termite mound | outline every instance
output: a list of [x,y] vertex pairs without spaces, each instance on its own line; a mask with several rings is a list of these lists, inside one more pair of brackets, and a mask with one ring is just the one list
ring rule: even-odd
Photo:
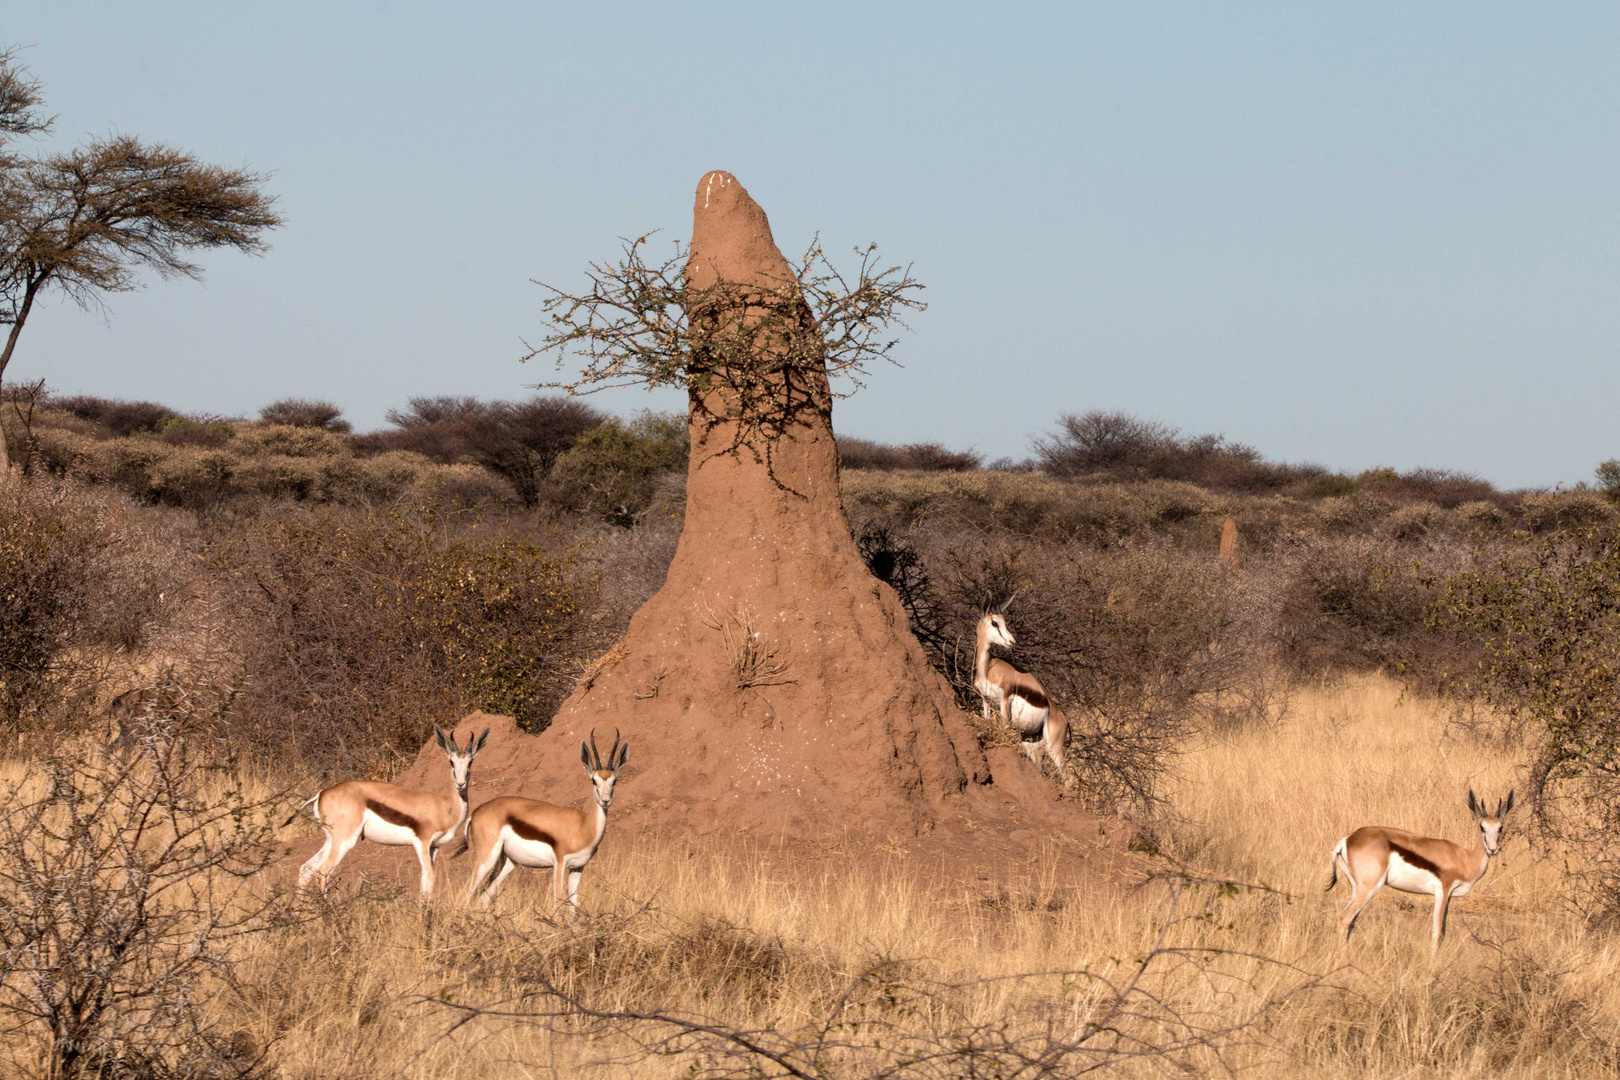
[[[609,831],[641,826],[762,837],[952,837],[1019,846],[1046,825],[1095,838],[1099,821],[1081,813],[1010,747],[986,752],[912,632],[895,591],[870,573],[855,547],[842,500],[827,374],[818,364],[775,372],[767,394],[775,411],[769,424],[743,424],[722,380],[689,388],[690,453],[684,530],[663,586],[635,615],[623,640],[584,677],[543,734],[498,729],[477,765],[475,800],[508,793],[572,804],[587,794],[577,748],[593,729],[606,741],[618,730],[631,746]],[[716,170],[699,181],[686,282],[699,289],[722,282],[767,291],[795,278],[774,241],[766,214],[732,175]],[[428,781],[435,765],[427,753],[400,782]]]

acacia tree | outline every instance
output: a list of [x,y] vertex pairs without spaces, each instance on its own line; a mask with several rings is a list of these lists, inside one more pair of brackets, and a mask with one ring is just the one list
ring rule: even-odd
[[[20,333],[38,298],[52,289],[85,307],[100,303],[103,294],[138,289],[141,270],[153,270],[161,278],[200,278],[202,267],[189,259],[193,251],[226,247],[253,254],[264,250],[263,233],[281,224],[272,197],[264,193],[265,174],[208,165],[180,150],[121,134],[97,139],[68,152],[19,157],[4,151],[4,139],[48,131],[51,121],[36,110],[42,99],[40,85],[16,64],[14,51],[0,52],[0,324],[11,325],[0,355],[0,380],[14,353]],[[0,429],[0,470],[10,466],[4,436]]]

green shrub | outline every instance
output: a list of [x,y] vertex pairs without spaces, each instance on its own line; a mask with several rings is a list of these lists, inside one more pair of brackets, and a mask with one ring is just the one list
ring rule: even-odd
[[1612,500],[1620,501],[1620,459],[1609,459],[1599,464],[1595,471],[1595,477],[1599,490]]
[[1356,481],[1345,474],[1332,473],[1313,477],[1305,481],[1303,490],[1312,498],[1331,498],[1352,495],[1356,489]]
[[557,461],[550,476],[561,489],[564,500],[576,509],[616,525],[629,526],[639,519],[652,501],[660,474],[685,469],[688,455],[688,435],[685,417],[648,412],[629,422],[614,420],[583,433]]
[[1546,836],[1569,847],[1565,867],[1573,873],[1570,900],[1593,917],[1620,920],[1620,544],[1611,530],[1592,530],[1578,534],[1547,534],[1499,553],[1481,552],[1474,567],[1449,576],[1434,608],[1433,624],[1454,633],[1477,653],[1478,663],[1457,668],[1450,689],[1463,696],[1481,699],[1507,718],[1516,733],[1527,738],[1534,752],[1526,793]]

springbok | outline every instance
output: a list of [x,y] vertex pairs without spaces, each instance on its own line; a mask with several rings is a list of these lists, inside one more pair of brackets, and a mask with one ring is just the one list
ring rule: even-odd
[[618,731],[605,765],[597,750],[592,730],[589,746],[581,740],[581,759],[591,783],[596,807],[594,814],[521,797],[503,796],[484,803],[474,811],[457,857],[470,847],[475,853],[475,865],[465,903],[470,905],[476,898],[486,907],[515,866],[553,869],[553,916],[565,900],[577,912],[577,894],[582,871],[593,857],[603,838],[617,776],[627,759],[628,743],[620,745]]
[[1341,839],[1332,852],[1333,874],[1326,891],[1334,889],[1341,868],[1353,889],[1352,895],[1339,920],[1339,928],[1346,943],[1361,911],[1385,883],[1402,892],[1434,896],[1431,956],[1437,954],[1445,931],[1449,903],[1453,898],[1466,895],[1487,870],[1490,859],[1500,851],[1503,822],[1516,801],[1512,790],[1489,815],[1470,788],[1467,805],[1480,827],[1481,844],[1469,850],[1443,839],[1425,837],[1394,828],[1366,825]]
[[449,760],[453,794],[434,794],[382,782],[351,780],[328,787],[301,805],[314,804],[314,815],[327,835],[324,846],[301,868],[298,885],[301,890],[312,876],[320,874],[323,889],[330,875],[361,838],[388,846],[410,846],[415,849],[421,868],[421,897],[426,902],[434,888],[434,864],[438,847],[449,841],[468,819],[468,787],[472,762],[489,737],[488,727],[474,740],[470,732],[465,746],[458,746],[454,737],[435,725],[435,739]]
[[983,698],[983,717],[989,719],[993,708],[1018,732],[1029,760],[1038,765],[1039,747],[1043,744],[1066,788],[1072,785],[1065,767],[1064,749],[1068,734],[1068,723],[1065,715],[1051,699],[1035,675],[1021,671],[1007,661],[989,656],[991,644],[1012,649],[1015,639],[1006,622],[1004,604],[999,608],[987,609],[977,623],[974,685]]

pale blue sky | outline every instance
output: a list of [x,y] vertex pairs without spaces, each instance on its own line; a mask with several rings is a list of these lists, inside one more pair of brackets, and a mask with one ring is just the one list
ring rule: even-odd
[[[270,172],[288,222],[264,259],[212,255],[205,283],[173,282],[112,299],[110,318],[49,304],[27,326],[10,376],[45,376],[62,391],[154,398],[184,409],[247,415],[282,395],[330,397],[364,429],[414,394],[516,395],[551,372],[518,363],[523,337],[542,333],[538,279],[575,283],[586,260],[613,255],[617,237],[662,226],[671,238],[689,233],[692,187],[708,168],[732,170],[766,209],[790,257],[818,233],[833,252],[875,239],[930,287],[899,359],[834,413],[839,431],[896,442],[928,440],[1018,457],[1059,412],[1114,408],[1340,469],[1428,465],[1475,471],[1506,487],[1574,482],[1620,451],[1620,5],[1500,4],[741,5],[73,3],[15,5],[0,31],[46,84],[60,144],[116,129]],[[622,392],[600,402],[616,411],[680,406],[677,396]]]

